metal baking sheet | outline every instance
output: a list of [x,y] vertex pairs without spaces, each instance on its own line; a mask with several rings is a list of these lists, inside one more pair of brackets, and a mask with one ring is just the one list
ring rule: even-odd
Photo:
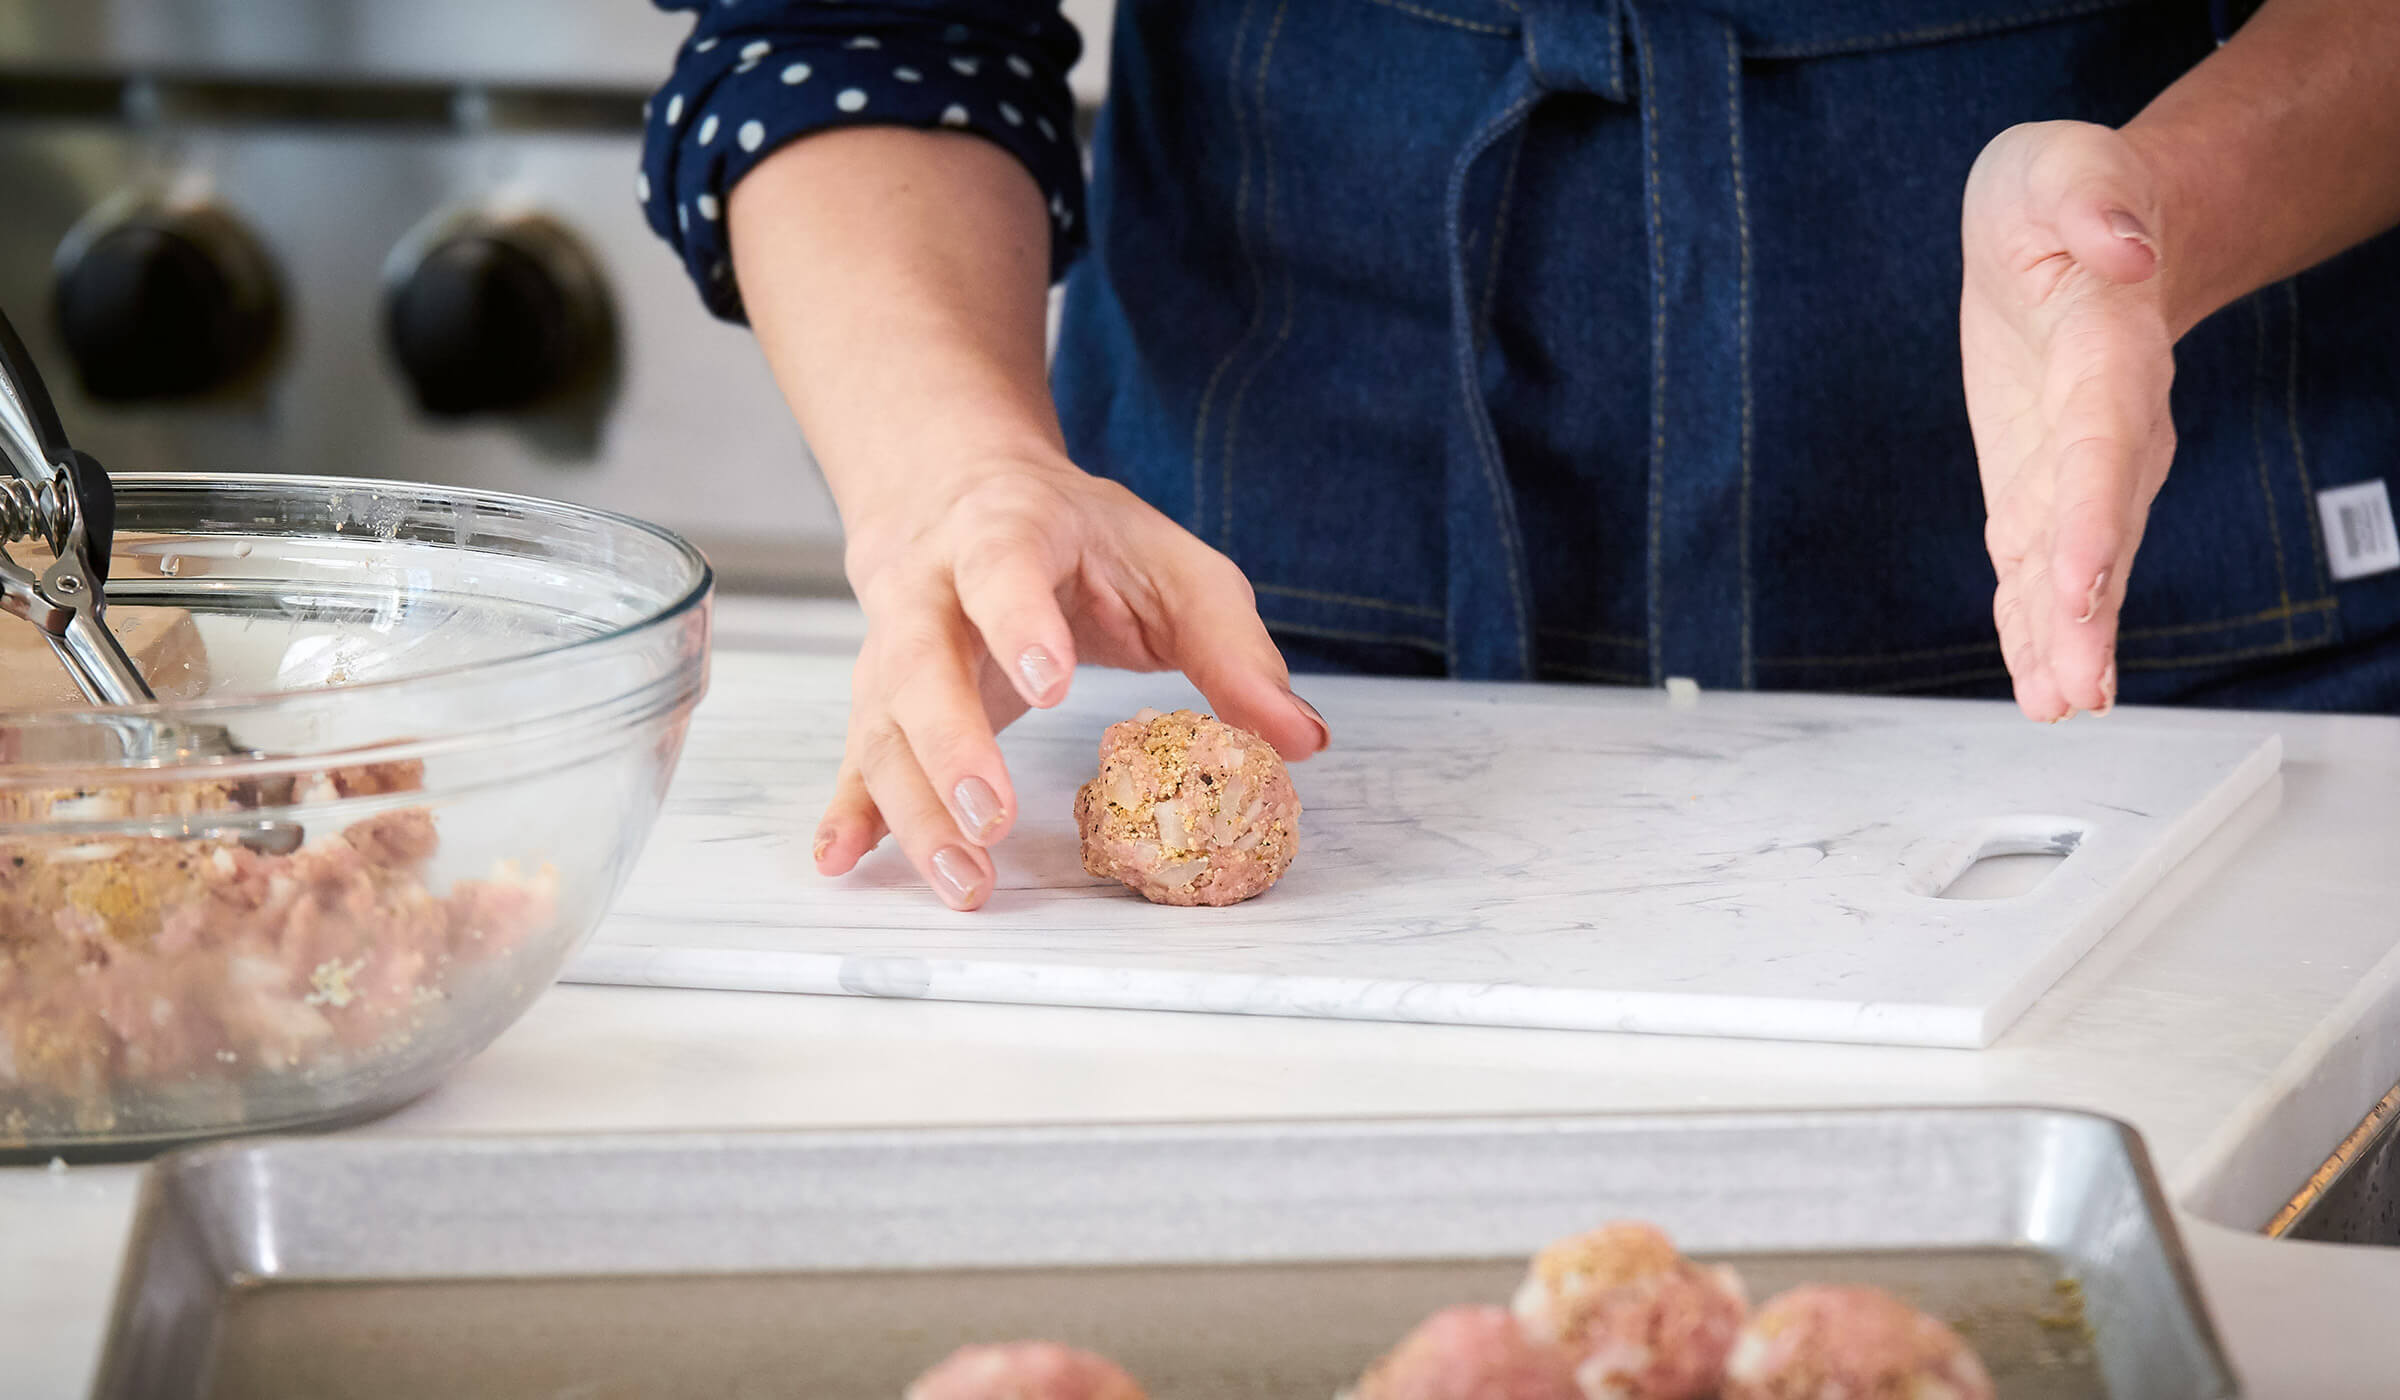
[[1962,1328],[2012,1400],[2221,1400],[2238,1395],[2136,1135],[2108,1118],[2043,1109],[1884,1109],[1781,1113],[430,1140],[336,1138],[204,1147],[159,1160],[146,1181],[95,1396],[120,1397],[767,1397],[885,1400],[958,1343],[1024,1337],[1064,1339],[1117,1357],[1164,1399],[1231,1395],[1323,1399],[1435,1306],[1505,1298],[1535,1247],[1613,1217],[1652,1219],[1695,1253],[1736,1263],[1760,1297],[1802,1279],[1887,1285]]
[[2267,1236],[2328,1243],[2400,1246],[2400,1085],[2392,1087],[2263,1229]]

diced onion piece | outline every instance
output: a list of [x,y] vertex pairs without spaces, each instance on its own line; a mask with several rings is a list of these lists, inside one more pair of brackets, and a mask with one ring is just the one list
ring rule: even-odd
[[1197,856],[1190,859],[1164,862],[1154,868],[1151,873],[1158,882],[1169,887],[1179,888],[1193,884],[1209,864],[1206,856]]
[[1196,845],[1190,829],[1189,813],[1183,800],[1178,798],[1159,802],[1154,809],[1157,818],[1160,842],[1163,846],[1173,849],[1191,849]]

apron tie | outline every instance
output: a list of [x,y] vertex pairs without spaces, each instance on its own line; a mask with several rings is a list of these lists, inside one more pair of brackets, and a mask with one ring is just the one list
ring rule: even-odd
[[1628,0],[1521,0],[1521,38],[1525,62],[1536,86],[1544,92],[1581,92],[1619,103],[1629,102],[1625,59]]
[[[1449,673],[1463,678],[1521,680],[1533,678],[1533,618],[1523,536],[1517,522],[1514,497],[1481,383],[1482,326],[1468,271],[1466,198],[1481,157],[1520,128],[1542,94],[1526,64],[1514,66],[1485,116],[1455,160],[1446,186],[1443,231],[1448,276],[1454,374],[1460,411],[1450,415],[1445,458],[1445,519],[1448,550],[1445,641]],[[1461,618],[1476,624],[1462,630]]]
[[[1452,165],[1442,213],[1458,410],[1447,443],[1448,661],[1453,676],[1533,680],[1538,662],[1525,542],[1483,386],[1483,303],[1470,270],[1468,209],[1495,205],[1502,195],[1478,179],[1485,155],[1524,126],[1544,98],[1581,93],[1626,106],[1641,124],[1645,175],[1624,197],[1641,200],[1647,238],[1651,358],[1646,551],[1648,660],[1653,684],[1670,674],[1695,676],[1712,685],[1750,685],[1748,590],[1747,260],[1739,180],[1739,48],[1726,20],[1689,7],[1620,0],[1521,0],[1520,53]],[[1739,627],[1695,626],[1692,620],[1737,617]],[[1461,628],[1462,617],[1495,624]]]

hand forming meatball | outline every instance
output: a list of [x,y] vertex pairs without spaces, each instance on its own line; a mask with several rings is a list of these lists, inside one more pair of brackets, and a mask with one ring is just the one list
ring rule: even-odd
[[1553,1243],[1536,1255],[1512,1305],[1530,1335],[1560,1344],[1573,1359],[1577,1381],[1586,1400],[1701,1400],[1714,1395],[1747,1308],[1742,1283],[1730,1269],[1705,1267],[1682,1257],[1664,1233],[1639,1222],[1619,1222]]
[[1951,1328],[1879,1289],[1854,1286],[1810,1285],[1792,1289],[1771,1300],[1744,1326],[1729,1361],[1723,1395],[1730,1400],[1994,1400],[1995,1388],[1979,1359]]
[[1300,804],[1283,761],[1265,739],[1188,709],[1165,714],[1146,709],[1105,731],[1097,777],[1078,791],[1075,807],[1085,868],[1094,875],[1118,879],[1153,903],[1228,906],[1271,888],[1289,867],[1297,848]]

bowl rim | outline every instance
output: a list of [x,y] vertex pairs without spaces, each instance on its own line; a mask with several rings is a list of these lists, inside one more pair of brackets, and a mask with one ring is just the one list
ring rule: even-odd
[[0,708],[0,727],[26,729],[53,725],[104,722],[107,718],[211,715],[339,695],[380,693],[479,671],[509,669],[554,658],[584,648],[619,642],[682,619],[705,604],[715,587],[713,567],[704,553],[677,532],[630,514],[528,494],[385,478],[235,472],[111,472],[111,481],[121,495],[127,487],[169,490],[279,488],[287,490],[372,491],[437,495],[476,505],[538,510],[633,530],[663,543],[694,571],[691,586],[662,607],[626,625],[492,660],[455,663],[404,675],[316,689],[155,701],[136,705],[49,706],[37,709]]

